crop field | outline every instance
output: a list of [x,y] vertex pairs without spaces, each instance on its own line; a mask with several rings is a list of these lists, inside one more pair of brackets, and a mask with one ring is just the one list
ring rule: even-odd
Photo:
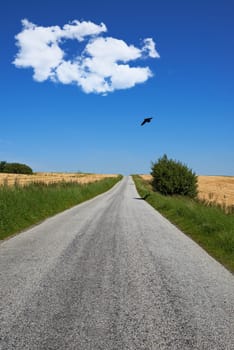
[[[204,200],[209,203],[213,203],[218,204],[224,207],[234,207],[234,176],[198,176],[198,195],[199,199]],[[152,179],[152,175],[140,175],[144,180],[149,181]]]
[[223,206],[227,207],[234,206],[234,177],[222,176],[198,176],[199,198],[204,200],[208,202],[214,202]]
[[23,186],[27,185],[31,183],[40,183],[49,184],[63,182],[72,182],[82,184],[92,183],[93,182],[112,177],[118,177],[114,174],[93,174],[71,173],[48,173],[42,172],[44,173],[36,173],[32,175],[14,174],[0,173],[0,186],[3,185],[9,186],[18,185]]

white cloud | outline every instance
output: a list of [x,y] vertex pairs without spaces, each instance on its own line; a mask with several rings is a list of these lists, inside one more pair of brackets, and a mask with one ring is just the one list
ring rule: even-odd
[[112,80],[112,84],[114,89],[129,88],[133,87],[134,86],[138,83],[142,83],[146,81],[148,78],[152,76],[152,74],[149,68],[133,67],[129,67],[129,65],[116,65],[116,69],[113,73]]
[[[121,40],[110,37],[102,37],[103,33],[107,31],[105,24],[97,25],[91,22],[80,22],[76,20],[70,23],[65,25],[61,28],[57,26],[46,27],[38,26],[25,19],[22,21],[23,29],[16,37],[17,43],[19,50],[13,63],[17,68],[25,68],[32,67],[34,71],[33,78],[37,81],[45,81],[47,79],[65,84],[77,84],[85,93],[98,93],[105,94],[114,90],[130,88],[139,83],[144,82],[153,75],[149,67],[131,66],[127,62],[133,62],[144,57],[159,58],[159,55],[155,48],[155,44],[152,38],[148,38],[144,40],[144,46],[140,49]],[[85,48],[80,55],[72,59],[67,58],[66,52],[61,48],[61,44],[70,39],[76,40],[78,43],[87,40]]]
[[76,20],[75,20],[68,24],[64,25],[62,35],[63,38],[76,39],[79,41],[83,41],[85,37],[86,36],[97,35],[103,32],[107,31],[106,25],[102,23],[99,25],[97,25],[89,21],[89,22],[84,21],[80,22]]
[[51,77],[53,73],[53,69],[57,67],[62,61],[64,56],[64,52],[60,49],[57,42],[57,38],[60,32],[60,28],[56,26],[47,28],[43,27],[38,27],[31,23],[26,20],[22,20],[23,27],[23,31],[16,36],[19,51],[13,63],[20,68],[32,67],[34,70],[34,79],[38,81],[43,81]]
[[144,39],[144,44],[145,44],[143,48],[143,52],[144,51],[148,52],[149,56],[153,58],[159,58],[160,56],[158,52],[156,50],[155,44],[152,38],[148,38]]
[[125,62],[139,58],[141,55],[141,50],[137,48],[132,45],[129,46],[122,40],[115,39],[110,37],[104,38],[101,37],[94,40],[86,46],[86,52],[94,57],[103,59],[109,61],[123,61]]
[[65,84],[70,84],[76,81],[79,81],[81,74],[79,70],[79,65],[77,64],[75,64],[69,61],[64,61],[63,63],[59,65],[56,71],[57,80],[62,83]]

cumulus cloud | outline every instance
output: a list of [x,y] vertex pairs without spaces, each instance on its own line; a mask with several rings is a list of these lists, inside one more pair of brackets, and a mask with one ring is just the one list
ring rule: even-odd
[[[16,35],[16,44],[19,50],[13,62],[14,65],[19,68],[33,68],[34,73],[33,76],[34,80],[41,82],[47,80],[55,81],[65,84],[77,84],[86,93],[96,93],[105,94],[114,90],[130,88],[139,83],[144,82],[153,75],[149,67],[133,66],[133,62],[146,57],[159,58],[153,39],[149,38],[144,39],[142,48],[138,48],[133,45],[128,45],[125,41],[110,37],[103,36],[107,29],[104,23],[98,25],[89,21],[80,22],[76,20],[62,27],[56,26],[46,27],[38,26],[25,19],[22,22],[23,29],[20,33]],[[67,52],[62,49],[62,45],[68,40],[76,40],[79,47],[80,42],[86,42],[83,51],[74,58],[67,58]]]
[[156,51],[156,47],[154,42],[152,38],[147,38],[145,39],[144,40],[144,44],[145,44],[143,48],[143,52],[144,51],[148,52],[149,56],[153,58],[159,58],[160,56],[158,52]]

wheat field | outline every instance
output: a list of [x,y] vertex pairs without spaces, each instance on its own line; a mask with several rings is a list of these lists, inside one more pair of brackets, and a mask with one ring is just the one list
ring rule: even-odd
[[214,202],[223,206],[227,207],[234,206],[234,176],[198,176],[198,180],[199,198],[204,200],[208,202]]
[[[204,200],[210,203],[215,203],[225,207],[229,207],[234,206],[234,176],[198,176],[198,195],[199,199]],[[144,180],[149,181],[152,179],[152,175],[140,175]]]
[[31,183],[42,183],[49,184],[61,182],[73,182],[81,184],[85,184],[90,183],[104,179],[105,178],[116,177],[119,175],[113,174],[93,174],[71,173],[52,173],[42,172],[40,173],[36,173],[32,175],[14,174],[0,173],[0,185],[12,186],[15,185],[25,186]]

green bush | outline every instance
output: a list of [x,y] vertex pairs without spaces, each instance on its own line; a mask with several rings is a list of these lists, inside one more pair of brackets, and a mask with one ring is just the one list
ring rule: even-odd
[[151,170],[152,170],[151,174],[153,178],[152,183],[153,189],[165,195],[181,195],[188,196],[193,198],[197,196],[197,177],[195,173],[185,165],[178,161],[176,161],[167,158],[167,155],[162,156],[164,157],[159,158],[157,162],[153,163]]
[[28,165],[19,163],[8,163],[5,161],[1,161],[0,164],[0,172],[7,173],[25,174],[32,174],[33,172],[33,171]]

